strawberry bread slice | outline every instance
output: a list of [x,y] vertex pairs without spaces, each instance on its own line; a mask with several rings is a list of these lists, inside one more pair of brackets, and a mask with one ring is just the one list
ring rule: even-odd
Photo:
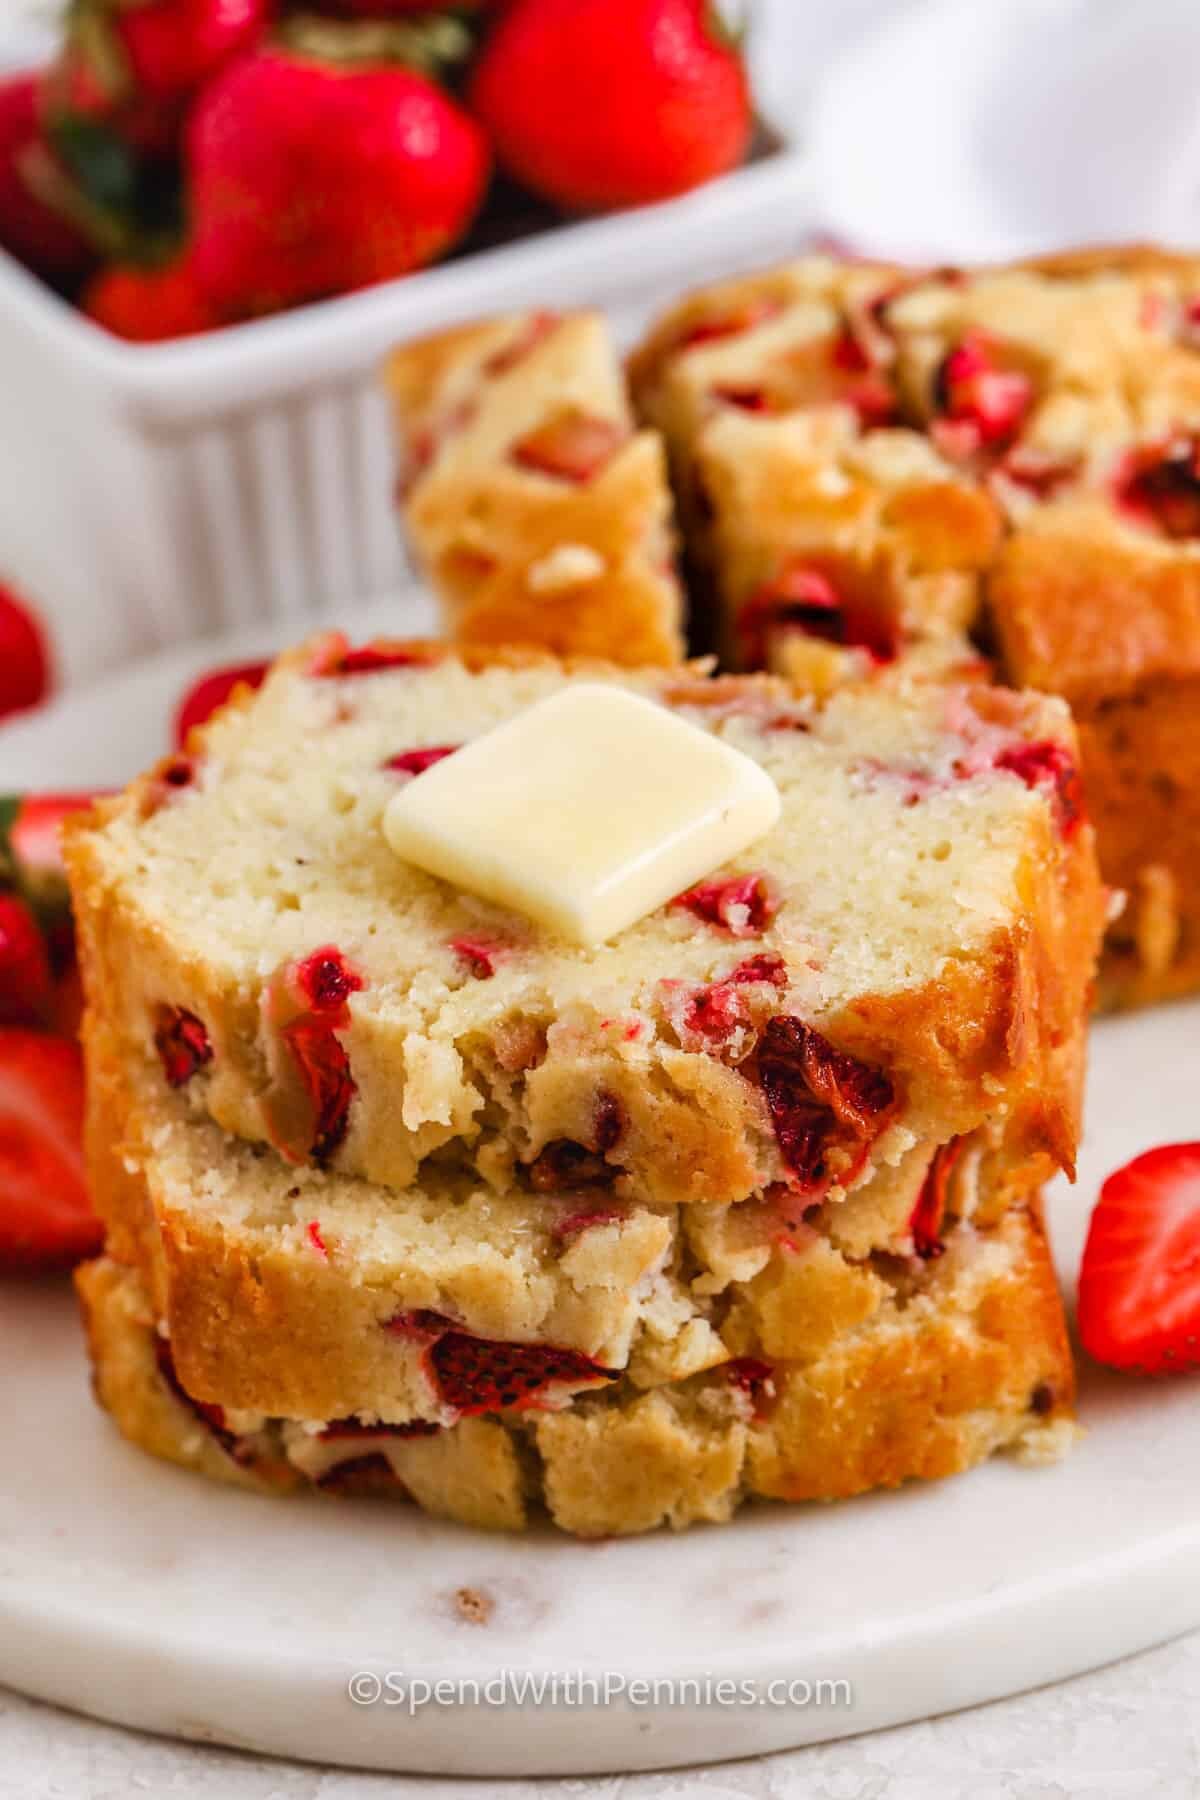
[[[91,1007],[126,1055],[233,1134],[273,1146],[295,1166],[319,1165],[404,1189],[432,1155],[470,1167],[496,1190],[544,1194],[578,1189],[651,1204],[735,1203],[781,1182],[813,1201],[839,1195],[912,1149],[997,1124],[1015,1154],[1069,1168],[1076,1145],[1085,1005],[1104,905],[1074,774],[1074,734],[1062,703],[993,690],[918,684],[799,700],[780,680],[562,664],[539,654],[455,653],[425,642],[353,649],[329,637],[284,658],[256,696],[243,695],[173,758],[69,831],[68,855]],[[751,849],[605,944],[585,949],[400,860],[383,839],[381,816],[402,781],[419,781],[430,763],[577,679],[623,684],[757,760],[782,795],[781,822]]]
[[371,1493],[411,1500],[428,1512],[487,1529],[518,1530],[545,1513],[563,1530],[588,1538],[727,1519],[749,1497],[829,1500],[912,1479],[951,1475],[1006,1447],[1035,1462],[1060,1456],[1072,1439],[1073,1376],[1062,1313],[1035,1200],[1026,1198],[989,1227],[963,1221],[947,1225],[940,1255],[926,1259],[879,1258],[879,1304],[823,1343],[784,1360],[748,1354],[675,1382],[643,1390],[622,1378],[552,1408],[495,1394],[492,1409],[442,1426],[429,1422],[387,1426],[370,1414],[308,1418],[216,1404],[191,1393],[179,1340],[169,1336],[137,1271],[105,1256],[77,1272],[98,1397],[125,1436],[142,1448],[220,1480],[270,1491],[309,1486],[331,1493]]
[[683,651],[684,602],[675,567],[673,513],[662,441],[654,431],[636,429],[612,341],[601,315],[535,313],[494,319],[407,344],[392,355],[388,375],[406,471],[401,492],[403,515],[416,555],[443,601],[450,635],[467,644],[525,643],[632,664],[676,662]]
[[88,1165],[110,1257],[137,1269],[175,1348],[176,1369],[192,1395],[206,1402],[312,1418],[366,1412],[391,1424],[445,1423],[499,1408],[507,1392],[549,1407],[622,1378],[643,1389],[678,1380],[744,1355],[811,1356],[881,1307],[890,1291],[871,1258],[917,1264],[940,1254],[946,1233],[959,1221],[987,1228],[1025,1195],[1029,1177],[994,1132],[939,1147],[921,1143],[842,1202],[811,1206],[785,1188],[735,1206],[658,1207],[620,1202],[586,1184],[554,1195],[498,1194],[462,1173],[429,1166],[418,1185],[396,1192],[312,1168],[295,1170],[273,1153],[227,1137],[181,1095],[129,1068],[94,1021],[88,1027]]
[[717,605],[717,639],[732,666],[770,666],[826,681],[905,664],[913,651],[953,659],[953,633],[979,627],[997,651],[1004,678],[1065,696],[1078,719],[1087,792],[1105,878],[1126,900],[1108,935],[1099,988],[1103,1003],[1124,1006],[1190,992],[1200,984],[1200,834],[1193,725],[1200,687],[1200,260],[1135,248],[1081,252],[1018,267],[922,272],[816,258],[699,292],[669,311],[632,360],[637,410],[666,434],[693,558]]

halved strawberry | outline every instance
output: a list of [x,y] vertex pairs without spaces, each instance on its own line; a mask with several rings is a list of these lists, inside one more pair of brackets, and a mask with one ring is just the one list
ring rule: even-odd
[[52,1003],[52,976],[46,944],[35,918],[25,901],[15,894],[0,892],[0,1024],[32,1025],[45,1022]]
[[1115,1368],[1147,1374],[1181,1372],[1200,1365],[1200,1142],[1160,1146],[1135,1158],[1108,1178],[1092,1215],[1079,1279],[1078,1322],[1083,1346],[1094,1358]]
[[528,434],[512,447],[512,459],[521,467],[570,483],[583,484],[593,479],[628,441],[631,432],[619,422],[568,409]]
[[229,698],[238,686],[257,689],[262,683],[270,666],[269,662],[259,661],[215,669],[199,679],[186,693],[180,704],[175,721],[175,743],[180,749],[184,746],[190,731],[208,720]]
[[74,1043],[21,1029],[0,1029],[0,1270],[33,1271],[67,1266],[99,1250],[103,1232],[91,1209],[82,1159],[83,1073],[81,1053]]

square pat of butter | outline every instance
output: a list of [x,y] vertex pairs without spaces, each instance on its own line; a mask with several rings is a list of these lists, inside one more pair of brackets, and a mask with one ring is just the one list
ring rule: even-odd
[[779,819],[781,798],[771,778],[752,759],[647,699],[615,686],[582,682],[568,686],[467,745],[410,781],[388,804],[382,829],[396,855],[468,891],[520,911],[579,945],[602,943],[656,909],[767,833]]

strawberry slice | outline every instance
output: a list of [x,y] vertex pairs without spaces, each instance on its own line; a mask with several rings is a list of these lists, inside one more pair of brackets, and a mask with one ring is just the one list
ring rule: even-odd
[[202,677],[185,693],[176,714],[174,742],[182,749],[191,730],[203,724],[225,703],[240,685],[255,690],[261,686],[271,664],[265,661],[219,667]]
[[80,1050],[73,1043],[21,1029],[1,1029],[0,1034],[0,1270],[26,1272],[64,1267],[100,1250],[102,1230],[90,1207],[82,1154],[83,1072]]
[[1079,1280],[1078,1321],[1083,1346],[1096,1360],[1119,1369],[1151,1375],[1173,1373],[1200,1366],[1200,1142],[1162,1146],[1142,1154],[1107,1178],[1091,1218]]
[[549,420],[515,444],[511,452],[512,460],[521,467],[570,483],[582,485],[594,479],[630,438],[630,432],[622,423],[568,409]]
[[0,892],[0,1024],[37,1024],[45,1021],[51,1008],[52,997],[52,976],[46,943],[35,919],[27,904],[15,894]]
[[552,1345],[491,1340],[472,1336],[438,1313],[424,1311],[395,1316],[386,1328],[395,1335],[424,1342],[426,1367],[442,1401],[461,1417],[503,1410],[521,1410],[546,1404],[551,1389],[577,1389],[608,1384],[617,1375],[580,1352]]

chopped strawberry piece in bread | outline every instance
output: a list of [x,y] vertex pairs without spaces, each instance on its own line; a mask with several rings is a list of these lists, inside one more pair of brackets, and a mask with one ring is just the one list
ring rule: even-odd
[[316,1013],[341,1013],[352,993],[362,991],[365,985],[364,979],[335,946],[324,946],[292,966],[291,977],[304,1003]]
[[1118,471],[1115,484],[1118,503],[1139,522],[1174,540],[1200,537],[1200,436],[1181,434],[1164,443],[1144,447],[1128,453]]
[[601,1090],[597,1095],[593,1111],[593,1141],[597,1153],[605,1154],[615,1148],[624,1134],[627,1124],[625,1111],[617,1097],[606,1090]]
[[401,668],[429,668],[441,659],[437,646],[409,644],[379,640],[357,647],[352,646],[342,633],[332,633],[318,648],[309,667],[309,674],[318,678],[365,675]]
[[475,980],[487,980],[493,977],[499,964],[514,949],[512,944],[498,938],[477,933],[469,935],[465,934],[450,940],[449,947]]
[[312,1106],[313,1128],[308,1154],[318,1164],[328,1161],[340,1146],[347,1130],[350,1106],[357,1090],[346,1051],[329,1025],[321,1021],[297,1020],[286,1028],[284,1035]]
[[780,632],[797,632],[843,648],[864,650],[875,663],[894,661],[898,649],[894,631],[886,619],[861,604],[852,605],[825,573],[797,559],[787,564],[778,575],[755,590],[740,609],[737,620],[741,660],[748,669],[765,667],[771,636]]
[[736,939],[761,935],[778,911],[779,899],[766,874],[755,872],[741,877],[719,878],[700,883],[677,896],[669,903],[672,907],[685,909],[699,919],[725,930]]
[[402,773],[414,776],[419,775],[455,753],[461,746],[456,744],[411,750],[390,757],[384,766],[389,772]]
[[183,1008],[162,1007],[154,1035],[154,1042],[168,1087],[177,1088],[184,1086],[203,1067],[212,1061],[213,1051],[208,1032],[202,1021],[193,1013]]
[[554,417],[516,443],[511,450],[512,460],[519,466],[565,482],[582,485],[594,479],[629,440],[632,434],[628,428],[618,421],[567,410]]
[[1078,1323],[1083,1346],[1095,1359],[1118,1369],[1156,1376],[1200,1367],[1200,1142],[1164,1145],[1142,1154],[1107,1178],[1092,1215],[1079,1278]]
[[572,1140],[560,1138],[546,1145],[528,1167],[530,1183],[536,1192],[549,1193],[578,1187],[610,1183],[618,1172],[604,1160],[603,1156]]
[[326,945],[283,966],[272,980],[264,1006],[265,1021],[279,1036],[286,1050],[289,1077],[265,1096],[264,1109],[270,1140],[288,1161],[326,1163],[341,1145],[348,1128],[350,1108],[357,1091],[348,1055],[337,1034],[350,1026],[349,997],[365,988],[364,978],[335,945]]
[[752,1415],[756,1420],[764,1417],[776,1392],[773,1364],[761,1359],[747,1356],[733,1359],[722,1366],[722,1371],[730,1385],[745,1395],[750,1404]]
[[203,676],[188,690],[179,706],[175,722],[175,741],[178,747],[183,747],[191,730],[203,724],[222,707],[239,688],[254,690],[261,686],[270,666],[269,662],[260,661],[219,668]]
[[483,373],[493,379],[506,374],[519,365],[532,351],[558,328],[561,322],[561,315],[551,310],[538,310],[531,314],[509,344],[492,354],[483,365]]
[[498,1341],[476,1337],[457,1328],[452,1321],[433,1311],[397,1315],[386,1327],[393,1334],[425,1343],[426,1368],[442,1402],[462,1417],[502,1410],[523,1410],[545,1404],[554,1388],[574,1390],[607,1384],[616,1374],[577,1351],[550,1345]]
[[715,1049],[727,1044],[736,1031],[749,1029],[753,1023],[753,1014],[745,989],[759,987],[765,998],[769,991],[786,987],[787,971],[783,958],[776,954],[764,954],[746,960],[719,980],[708,984],[665,983],[665,1009],[685,1048],[702,1045]]
[[909,1221],[909,1228],[915,1254],[924,1260],[931,1260],[941,1255],[945,1247],[942,1238],[950,1179],[962,1153],[962,1139],[955,1138],[935,1151]]
[[82,1149],[84,1089],[81,1053],[76,1044],[23,1029],[0,1029],[0,1270],[33,1271],[67,1266],[99,1250],[104,1233],[91,1208],[85,1176]]
[[817,1030],[788,1015],[778,1015],[769,1021],[757,1049],[758,1078],[769,1110],[781,1154],[801,1192],[819,1194],[835,1182],[845,1185],[860,1173],[871,1145],[895,1111],[896,1095],[888,1075],[833,1047]]
[[726,312],[699,319],[685,330],[675,346],[679,350],[693,349],[738,335],[755,328],[781,312],[781,302],[764,297],[759,299],[749,300]]
[[53,1003],[52,973],[46,942],[29,906],[16,894],[0,892],[0,1024],[34,1025],[47,1022]]
[[187,1409],[211,1434],[223,1450],[237,1461],[246,1460],[246,1452],[240,1449],[240,1439],[227,1427],[225,1411],[221,1406],[196,1400],[183,1386],[178,1376],[169,1342],[156,1333],[154,1340],[155,1359],[160,1377],[177,1401]]
[[930,433],[948,455],[968,455],[1006,445],[1015,438],[1034,402],[1034,386],[1028,375],[1018,370],[1004,368],[997,359],[996,347],[986,333],[973,328],[944,357],[934,377],[933,397],[936,416]]
[[1050,793],[1059,830],[1065,838],[1070,838],[1080,827],[1086,817],[1082,782],[1077,764],[1065,747],[1050,740],[1020,745],[1002,752],[996,759],[996,767],[1016,774],[1028,787],[1044,789]]

